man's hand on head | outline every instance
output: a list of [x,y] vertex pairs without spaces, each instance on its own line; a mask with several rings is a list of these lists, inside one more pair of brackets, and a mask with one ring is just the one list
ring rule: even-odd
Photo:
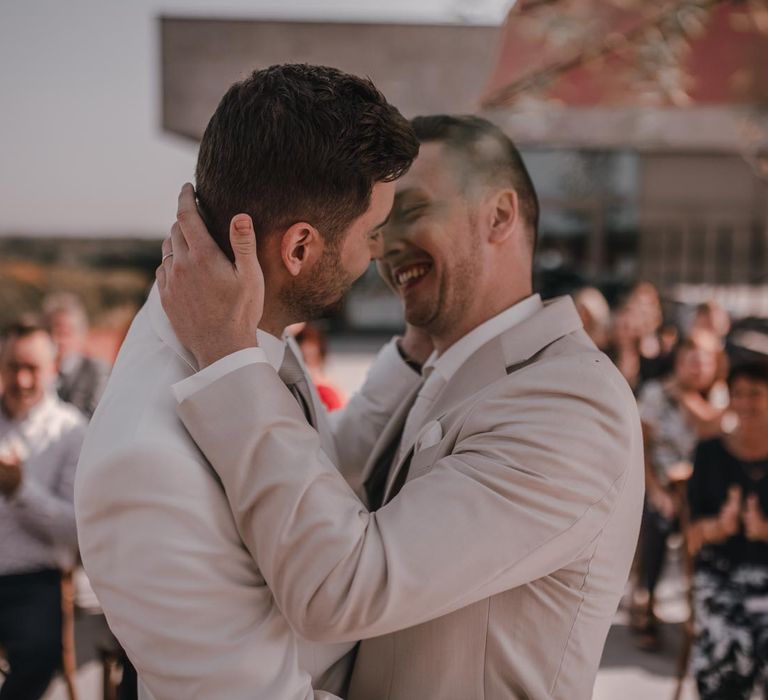
[[201,369],[234,352],[256,345],[256,330],[262,317],[264,301],[264,280],[257,256],[256,243],[252,220],[246,214],[238,214],[231,220],[229,234],[235,260],[231,263],[211,237],[197,209],[193,186],[187,182],[183,187],[179,196],[177,219],[171,230],[171,237],[163,242],[163,259],[156,271],[156,278],[163,307],[180,342],[192,353]]

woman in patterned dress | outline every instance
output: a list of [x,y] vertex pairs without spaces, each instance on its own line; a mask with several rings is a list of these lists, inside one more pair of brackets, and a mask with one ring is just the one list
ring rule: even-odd
[[692,665],[701,698],[705,700],[748,700],[757,685],[768,691],[768,513],[768,363],[752,363],[734,367],[728,378],[732,409],[739,421],[736,429],[730,434],[701,442],[696,449],[693,474],[688,485],[688,498],[691,516],[689,546],[696,554],[694,580],[694,609],[696,628]]

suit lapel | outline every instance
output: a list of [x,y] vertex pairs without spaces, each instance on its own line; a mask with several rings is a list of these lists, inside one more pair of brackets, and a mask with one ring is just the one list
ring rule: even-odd
[[[394,456],[403,428],[407,415],[423,383],[419,382],[406,396],[392,415],[375,444],[367,461],[362,473],[363,483],[367,482],[378,468],[390,471],[392,466],[391,460]],[[381,464],[382,460],[389,457],[389,464]],[[394,452],[392,446],[397,440]]]
[[[472,354],[459,368],[438,396],[422,422],[422,426],[437,419],[451,408],[474,395],[485,387],[501,379],[535,359],[537,355],[559,339],[582,328],[581,320],[570,297],[564,296],[545,303],[543,308],[533,316],[492,339]],[[417,428],[409,445],[403,445],[399,458],[390,471],[385,492],[384,503],[388,501],[398,474],[409,462],[413,454],[413,445],[419,432]]]

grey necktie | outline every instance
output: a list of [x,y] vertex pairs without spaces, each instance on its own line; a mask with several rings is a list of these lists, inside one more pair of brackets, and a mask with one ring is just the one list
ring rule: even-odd
[[310,389],[304,372],[290,346],[286,346],[283,362],[278,374],[280,378],[295,397],[305,416],[310,425],[317,428],[317,422]]
[[404,456],[406,450],[410,448],[419,430],[423,427],[424,421],[436,399],[442,391],[446,384],[441,374],[435,370],[431,365],[423,369],[425,378],[423,384],[406,419],[395,463]]

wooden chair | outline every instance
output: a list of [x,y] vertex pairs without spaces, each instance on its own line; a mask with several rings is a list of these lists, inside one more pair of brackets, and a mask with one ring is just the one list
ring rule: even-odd
[[67,689],[69,700],[79,700],[76,686],[76,674],[77,670],[75,644],[75,633],[74,629],[75,619],[75,590],[73,580],[73,574],[71,570],[63,572],[61,585],[62,595],[62,674]]

